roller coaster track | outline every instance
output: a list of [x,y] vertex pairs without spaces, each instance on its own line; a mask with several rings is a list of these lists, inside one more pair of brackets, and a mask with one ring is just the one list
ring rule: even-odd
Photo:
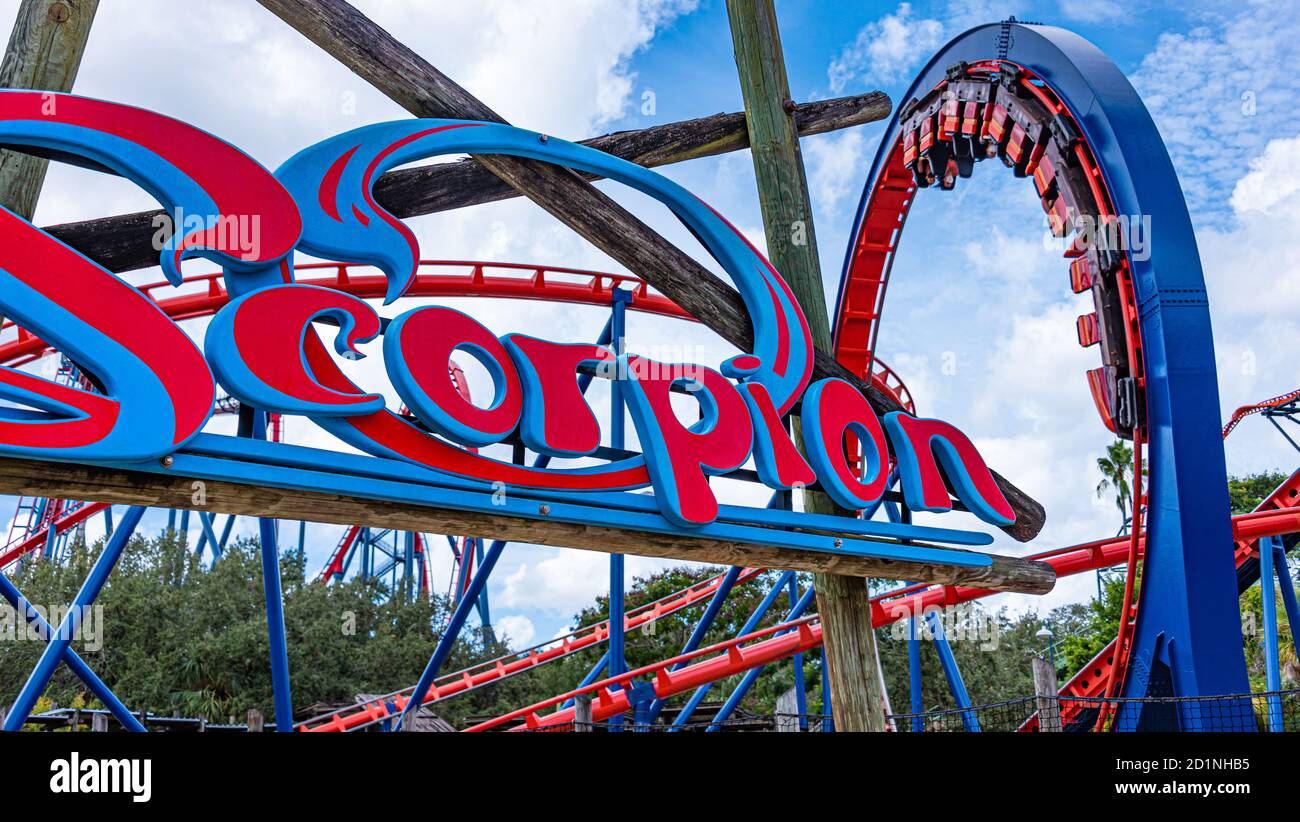
[[[519,653],[506,655],[438,678],[424,703],[429,705],[505,679],[600,644],[608,638],[607,620]],[[943,608],[991,596],[997,592],[979,588],[914,584],[871,597],[873,626],[879,628],[935,608]],[[298,731],[331,732],[356,730],[396,716],[406,707],[411,687],[369,701],[333,711],[299,724]],[[1049,551],[1028,557],[1051,564],[1058,576],[1067,576],[1116,565],[1127,558],[1129,539],[1111,538]],[[723,577],[719,575],[625,613],[625,626],[628,631],[712,597]],[[723,678],[821,645],[820,628],[815,618],[800,621],[815,629],[815,641],[808,647],[782,639],[756,653],[742,647],[740,660],[701,669]],[[1233,518],[1235,532],[1243,542],[1253,543],[1261,537],[1300,530],[1300,511],[1269,509]],[[644,668],[656,675],[680,662],[699,658],[724,647],[730,649],[772,634],[770,628]],[[578,693],[597,693],[586,687],[498,719],[506,724],[566,701]],[[628,708],[616,696],[599,718],[608,718]],[[693,675],[680,681],[695,684],[656,693],[661,698],[704,683]],[[749,568],[742,572],[736,583],[756,579],[765,569]],[[605,686],[628,684],[633,673],[602,681]],[[545,724],[563,724],[572,720],[547,718]],[[1292,479],[1300,488],[1300,470]],[[671,673],[670,679],[676,682],[680,671]]]
[[1253,404],[1239,407],[1233,414],[1223,429],[1222,435],[1226,438],[1236,427],[1246,417],[1286,405],[1300,399],[1300,389]]
[[[446,699],[536,668],[605,642],[609,635],[609,621],[605,620],[573,631],[565,635],[520,652],[508,654],[437,678],[425,699],[425,705]],[[351,731],[400,714],[409,700],[413,686],[369,701],[336,710],[299,724],[297,730],[310,732]],[[628,611],[624,615],[625,630],[629,632],[712,597],[722,583],[723,575],[720,574]],[[764,568],[746,568],[736,578],[736,584],[747,582],[764,573]]]
[[[1231,645],[1230,616],[1220,593],[1224,565],[1214,547],[1228,536],[1218,513],[1203,502],[1222,492],[1210,487],[1224,472],[1222,452],[1198,433],[1218,414],[1210,325],[1192,227],[1174,170],[1148,112],[1118,68],[1088,42],[1059,28],[1011,22],[974,28],[950,42],[924,66],[879,145],[849,243],[836,306],[835,356],[850,368],[872,367],[887,288],[910,208],[920,188],[953,189],[982,160],[996,157],[1018,177],[1031,179],[1052,234],[1061,240],[1073,292],[1091,296],[1091,310],[1076,319],[1074,332],[1081,347],[1097,347],[1102,364],[1086,374],[1094,405],[1108,431],[1133,441],[1135,515],[1125,559],[1126,579],[1119,633],[1104,679],[1104,695],[1145,696],[1150,671],[1125,682],[1135,646],[1149,650],[1163,638],[1181,643],[1184,684],[1195,693],[1231,693],[1244,687],[1244,670],[1221,664],[1208,649],[1201,658],[1187,648],[1223,649]],[[1139,614],[1142,573],[1178,577],[1208,596],[1213,605],[1164,602],[1150,618]],[[1133,253],[1125,221],[1158,213],[1165,231],[1140,254]],[[1155,541],[1149,562],[1139,563],[1142,535],[1149,531]],[[1149,441],[1151,482],[1143,482],[1141,468]],[[1212,608],[1213,618],[1193,619],[1192,608]],[[1164,311],[1178,309],[1178,322],[1161,320]],[[1178,460],[1174,460],[1175,436],[1181,437]]]
[[[600,721],[630,710],[627,691],[636,680],[649,680],[659,700],[820,647],[823,632],[816,616],[773,626],[591,684],[495,718],[466,729],[471,732],[505,728],[528,730],[568,726],[575,720],[572,707],[543,714],[582,694],[592,694],[593,721]],[[995,595],[995,591],[961,586],[933,586],[921,584],[900,588],[871,598],[873,626],[877,629],[935,608],[943,608]],[[1116,565],[1128,557],[1129,539],[1113,538],[1047,551],[1027,558],[1051,564],[1058,576],[1067,576]],[[1233,518],[1235,536],[1252,543],[1262,537],[1293,532],[1300,528],[1300,510],[1282,511],[1267,509]],[[1300,470],[1291,478],[1300,488]]]
[[[1250,514],[1234,517],[1234,564],[1237,570],[1239,592],[1243,592],[1259,579],[1259,555],[1258,540],[1264,536],[1294,534],[1300,521],[1300,469],[1276,489]],[[1106,683],[1115,664],[1115,641],[1112,641],[1059,689],[1058,694],[1062,699],[1085,697],[1096,698],[1104,696]],[[1099,717],[1096,710],[1087,703],[1066,701],[1061,704],[1061,721],[1063,729],[1090,728],[1098,724]],[[1022,727],[1023,731],[1037,731],[1037,716],[1036,712]]]
[[[952,65],[941,82],[900,109],[896,141],[884,156],[883,168],[867,196],[846,265],[835,338],[835,355],[847,367],[866,369],[873,361],[888,280],[906,217],[919,189],[935,186],[942,190],[954,189],[958,179],[971,176],[976,162],[997,156],[1018,177],[1031,178],[1054,235],[1062,240],[1075,234],[1066,251],[1073,292],[1091,292],[1095,311],[1077,318],[1076,334],[1081,347],[1099,346],[1103,365],[1086,375],[1096,408],[1108,430],[1133,440],[1135,465],[1141,465],[1145,433],[1138,412],[1144,382],[1137,300],[1123,246],[1079,242],[1086,220],[1099,227],[1113,222],[1116,214],[1099,164],[1067,106],[1033,71],[1003,59]],[[1107,696],[1120,689],[1138,608],[1138,535],[1142,524],[1135,521],[1126,564],[1128,569],[1118,655],[1121,662],[1107,679]],[[1133,483],[1136,517],[1145,509],[1146,493],[1141,481]]]

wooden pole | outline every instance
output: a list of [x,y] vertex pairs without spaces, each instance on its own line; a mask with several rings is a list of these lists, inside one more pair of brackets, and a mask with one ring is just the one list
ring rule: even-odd
[[265,719],[263,713],[256,709],[249,709],[246,720],[247,728],[247,732],[264,732]]
[[104,713],[97,713],[92,715],[91,728],[91,732],[97,732],[104,733],[108,731],[108,714]]
[[[753,340],[750,324],[738,292],[571,170],[531,160],[495,155],[476,155],[472,158],[620,263],[641,277],[728,341],[745,350]],[[265,7],[417,117],[470,119],[504,123],[500,116],[344,0],[258,0]],[[1018,540],[1027,541],[1040,531],[1045,518],[1042,506],[996,473],[994,477],[1017,515],[1017,522],[1003,530]],[[898,410],[897,402],[839,364],[829,352],[828,340],[814,349],[814,373],[816,377],[835,376],[850,382],[867,397],[878,412]]]
[[574,722],[574,732],[592,732],[594,726],[593,719],[592,698],[591,694],[582,694],[575,697],[574,702],[575,709]]
[[[42,90],[64,92],[71,91],[84,51],[99,0],[22,0],[0,69],[0,88]],[[28,220],[32,219],[48,165],[47,159],[9,150],[0,150],[0,204]]]
[[[99,0],[22,0],[0,69],[0,88],[41,90],[63,92],[71,91],[81,61]],[[28,220],[32,220],[48,166],[48,159],[10,150],[0,150],[0,205]]]
[[[833,347],[804,167],[789,105],[790,95],[773,0],[727,0],[727,9],[744,102],[769,257],[796,294],[810,326],[814,345],[827,352]],[[867,583],[864,577],[822,573],[814,576],[829,674],[833,718],[837,729],[848,731],[884,731],[884,717],[880,689],[875,667],[876,651]],[[822,492],[804,491],[804,509],[821,513],[845,514]]]
[[1062,732],[1062,724],[1058,694],[1059,687],[1056,672],[1049,662],[1036,654],[1032,659],[1033,676],[1040,732]]
[[[402,219],[472,206],[521,196],[519,192],[475,161],[468,159],[390,171],[381,176],[373,187],[377,204]],[[647,167],[656,167],[748,148],[748,137],[743,112],[721,114],[590,138],[580,143]],[[158,265],[158,253],[152,241],[155,230],[154,218],[165,213],[160,209],[44,227],[48,232],[110,270],[120,272]],[[876,91],[866,94],[800,104],[795,109],[795,119],[801,135],[819,134],[883,119],[890,113],[889,97]],[[583,174],[584,179],[596,180],[596,175]]]
[[668,533],[654,533],[580,523],[559,522],[540,515],[535,519],[405,503],[396,503],[317,491],[288,489],[203,479],[206,499],[202,506],[194,501],[194,477],[177,472],[149,473],[111,468],[0,457],[0,494],[86,500],[282,519],[391,528],[398,531],[450,533],[529,543],[723,564],[878,577],[903,580],[925,578],[938,583],[1038,594],[1052,590],[1056,576],[1050,564],[994,554],[990,565],[979,567],[950,564],[919,563],[787,548]]

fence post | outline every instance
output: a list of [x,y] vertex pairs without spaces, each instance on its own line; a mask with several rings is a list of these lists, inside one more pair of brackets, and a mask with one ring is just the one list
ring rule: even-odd
[[1032,657],[1034,686],[1035,690],[1040,732],[1061,732],[1062,728],[1058,690],[1058,682],[1055,670],[1048,661],[1036,655]]
[[576,696],[574,701],[575,711],[575,732],[591,732],[593,728],[592,698],[590,694],[583,694]]
[[108,732],[108,715],[105,713],[96,713],[92,715],[91,724],[91,732],[104,733]]
[[416,725],[417,714],[414,712],[403,712],[400,716],[400,732],[414,732],[417,730]]
[[264,728],[264,715],[259,711],[255,709],[250,709],[247,714],[247,732],[263,732]]

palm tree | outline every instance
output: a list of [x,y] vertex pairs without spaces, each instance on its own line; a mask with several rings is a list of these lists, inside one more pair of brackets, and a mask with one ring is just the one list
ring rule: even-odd
[[1097,459],[1097,466],[1103,476],[1096,488],[1097,498],[1104,498],[1107,492],[1113,491],[1115,503],[1121,514],[1123,524],[1120,531],[1127,527],[1129,520],[1129,504],[1132,494],[1130,480],[1133,469],[1133,453],[1131,447],[1122,440],[1117,439],[1107,447],[1105,456]]

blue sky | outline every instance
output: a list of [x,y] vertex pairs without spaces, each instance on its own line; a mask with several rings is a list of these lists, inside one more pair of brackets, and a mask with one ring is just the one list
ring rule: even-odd
[[[1300,379],[1286,344],[1300,329],[1300,260],[1291,243],[1300,215],[1300,128],[1293,117],[1299,82],[1290,67],[1300,28],[1294,2],[1180,3],[1099,1],[1086,3],[882,2],[778,2],[793,97],[805,101],[881,88],[896,101],[920,65],[944,42],[973,25],[1015,16],[1071,28],[1100,46],[1132,80],[1151,109],[1188,193],[1210,291],[1224,410],[1298,387]],[[998,540],[997,551],[1025,553],[1112,534],[1119,523],[1112,502],[1095,498],[1095,459],[1109,439],[1092,411],[1083,375],[1097,357],[1074,343],[1073,317],[1090,309],[1071,293],[1059,253],[1045,246],[1042,215],[1030,186],[985,163],[953,193],[927,192],[915,205],[894,271],[879,352],[908,381],[922,413],[949,419],[972,434],[990,463],[1047,505],[1049,526],[1031,547]],[[356,4],[514,123],[571,139],[742,108],[722,0],[642,0],[631,2],[487,0],[474,4],[389,1]],[[406,115],[257,5],[241,1],[203,3],[180,14],[176,3],[103,3],[76,91],[140,105],[195,123],[235,143],[272,168],[304,146],[349,128]],[[527,202],[510,202],[412,220],[426,257],[521,261],[615,270],[617,265]],[[495,618],[519,645],[551,637],[605,585],[605,556],[591,552],[521,546],[510,548],[490,584]],[[803,146],[827,291],[833,296],[853,215],[883,124],[805,139]],[[76,169],[53,169],[36,220],[46,224],[152,207],[148,196],[124,182]],[[761,243],[762,234],[749,155],[738,153],[664,169]],[[459,301],[498,333],[521,331],[574,340],[594,337],[605,319],[600,312],[547,306]],[[700,362],[718,363],[730,349],[697,326],[636,318],[630,328],[631,344],[651,354],[667,345]],[[1227,445],[1230,469],[1294,469],[1296,455],[1258,419],[1243,426]],[[699,248],[671,217],[639,195],[604,188],[692,254]],[[1088,596],[1091,579],[1074,579],[1044,600],[1004,596],[991,602],[1024,609]],[[318,568],[337,538],[338,529],[312,526],[308,554]],[[330,437],[295,419],[289,426],[290,441],[336,448]],[[385,390],[378,356],[348,367]],[[647,574],[665,563],[631,557],[630,572]],[[0,0],[0,19],[11,19],[17,2]],[[155,271],[130,275],[134,283],[159,279]],[[753,490],[727,489],[734,499],[753,499]]]

